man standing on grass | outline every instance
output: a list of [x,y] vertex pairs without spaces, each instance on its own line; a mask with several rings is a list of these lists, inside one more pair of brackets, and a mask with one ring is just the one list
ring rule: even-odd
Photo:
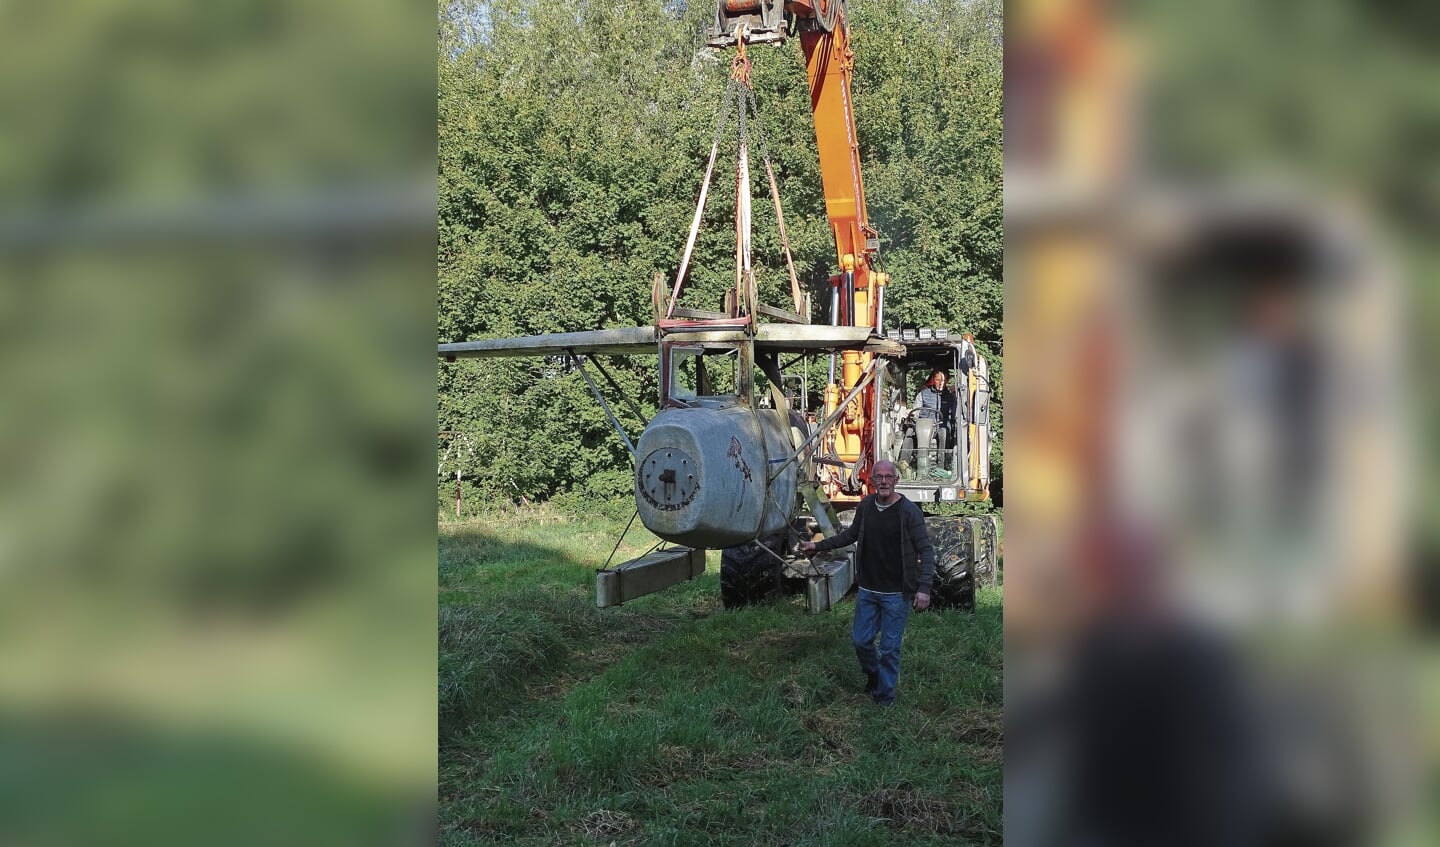
[[[860,502],[850,527],[821,542],[804,541],[798,551],[806,556],[855,543],[856,581],[859,587],[852,627],[852,638],[862,671],[867,677],[867,691],[880,706],[893,706],[898,678],[902,640],[911,604],[918,610],[928,609],[936,559],[920,507],[894,491],[898,476],[895,465],[887,460],[876,463],[869,479],[876,492]],[[879,651],[873,643],[879,633]]]

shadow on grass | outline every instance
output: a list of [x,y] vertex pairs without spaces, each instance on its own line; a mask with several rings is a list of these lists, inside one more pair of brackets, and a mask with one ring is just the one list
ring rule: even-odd
[[441,753],[442,843],[461,845],[511,841],[522,844],[580,843],[590,839],[690,843],[994,843],[998,841],[1002,640],[1001,590],[980,589],[975,611],[914,614],[906,637],[899,707],[879,711],[864,693],[849,638],[852,598],[827,614],[811,615],[798,597],[735,611],[721,611],[715,572],[611,610],[593,608],[593,572],[615,541],[611,534],[592,558],[580,526],[556,533],[554,544],[532,530],[507,532],[503,527],[468,527],[440,543],[450,569],[441,612],[442,676],[484,695],[453,707]]
[[716,606],[717,578],[709,574],[617,608],[596,609],[594,597],[594,575],[614,541],[610,537],[604,551],[580,560],[570,552],[576,545],[585,546],[589,535],[604,541],[604,533],[567,527],[568,534],[551,545],[500,537],[498,533],[471,527],[440,536],[441,593],[438,626],[438,687],[441,746],[458,742],[468,729],[501,718],[541,695],[552,699],[579,680],[596,674],[627,649],[646,642],[683,621],[707,614]]
[[0,717],[0,844],[181,845],[291,844],[340,845],[419,843],[431,837],[428,797],[398,798],[275,742],[212,731],[178,729],[92,710],[43,714],[9,711]]
[[[847,634],[853,599],[846,599],[834,610],[796,628],[793,616],[810,617],[794,597],[737,612],[719,612],[717,576],[711,573],[616,608],[598,609],[594,607],[594,575],[614,542],[600,531],[561,525],[554,545],[518,539],[477,527],[450,531],[440,539],[441,599],[439,618],[439,702],[442,745],[456,741],[469,727],[499,719],[539,696],[555,699],[580,682],[595,678],[630,652],[651,643],[685,623],[711,618],[693,637],[666,647],[687,654],[678,664],[701,673],[736,662],[750,676],[828,656],[823,666],[838,682],[853,677]],[[930,619],[964,642],[959,645],[920,639],[914,650],[937,651],[999,669],[1002,637],[1000,590],[980,589],[974,612],[952,610],[913,615],[912,624]],[[578,560],[570,551],[593,535],[605,548]],[[651,654],[644,662],[653,671],[671,664],[661,656]],[[922,633],[930,624],[918,623]]]
[[454,772],[441,808],[446,843],[463,844],[515,839],[517,843],[571,843],[587,834],[594,819],[628,822],[625,835],[644,841],[688,843],[952,843],[955,838],[981,843],[997,842],[1001,740],[997,595],[975,613],[915,615],[914,639],[907,636],[899,707],[881,711],[865,696],[848,637],[850,600],[828,615],[810,615],[801,604],[779,603],[683,621],[644,644],[636,645],[568,690],[552,711],[531,713],[466,773]]

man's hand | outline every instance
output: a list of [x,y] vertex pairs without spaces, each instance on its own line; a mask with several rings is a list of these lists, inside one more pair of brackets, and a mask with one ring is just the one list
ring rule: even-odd
[[930,605],[930,595],[925,593],[917,593],[914,598],[914,608],[921,611],[926,610]]
[[816,542],[807,540],[800,542],[797,548],[798,552],[808,557],[814,554],[816,546]]

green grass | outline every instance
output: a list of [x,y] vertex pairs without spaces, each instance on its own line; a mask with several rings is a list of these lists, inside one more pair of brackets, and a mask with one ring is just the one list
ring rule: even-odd
[[[904,649],[899,705],[880,710],[864,695],[848,637],[852,600],[828,614],[810,615],[799,597],[737,612],[720,610],[716,552],[703,577],[613,609],[594,609],[593,571],[603,563],[625,522],[609,517],[574,518],[548,507],[501,511],[462,523],[443,523],[440,534],[440,817],[444,844],[766,844],[819,845],[999,843],[1001,825],[1001,610],[998,590],[981,590],[975,613],[918,614],[911,618]],[[637,527],[617,558],[638,555],[655,541]]]
[[109,845],[116,847],[205,844],[226,847],[260,844],[353,847],[394,843],[396,827],[416,824],[414,797],[395,797],[393,791],[301,751],[249,734],[169,725],[104,704],[61,705],[42,715],[10,708],[0,709],[0,843],[24,845]]

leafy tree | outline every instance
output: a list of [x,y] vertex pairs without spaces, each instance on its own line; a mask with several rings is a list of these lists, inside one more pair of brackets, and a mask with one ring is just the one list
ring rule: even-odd
[[[439,337],[441,341],[648,324],[651,320],[650,283],[657,273],[673,281],[708,157],[727,80],[728,61],[703,45],[712,6],[651,0],[555,5],[526,0],[486,0],[441,5],[439,51]],[[883,232],[883,266],[895,276],[886,309],[893,322],[968,329],[988,343],[1000,334],[1000,70],[996,2],[867,0],[850,4],[856,42],[855,104],[871,216]],[[581,376],[563,362],[491,361],[439,367],[440,429],[472,433],[480,458],[466,476],[482,496],[542,498],[569,491],[611,497],[629,491],[629,460]],[[797,45],[751,49],[760,126],[751,128],[752,151],[763,141],[776,169],[797,269],[816,304],[827,304],[835,257],[824,206],[803,57]],[[689,305],[715,309],[733,277],[733,222],[734,123],[731,119],[682,298]],[[762,300],[788,303],[788,278],[763,176],[756,172],[754,243]],[[655,361],[642,357],[608,364],[618,385],[649,417],[656,407]],[[633,438],[644,425],[603,381],[597,380]]]

